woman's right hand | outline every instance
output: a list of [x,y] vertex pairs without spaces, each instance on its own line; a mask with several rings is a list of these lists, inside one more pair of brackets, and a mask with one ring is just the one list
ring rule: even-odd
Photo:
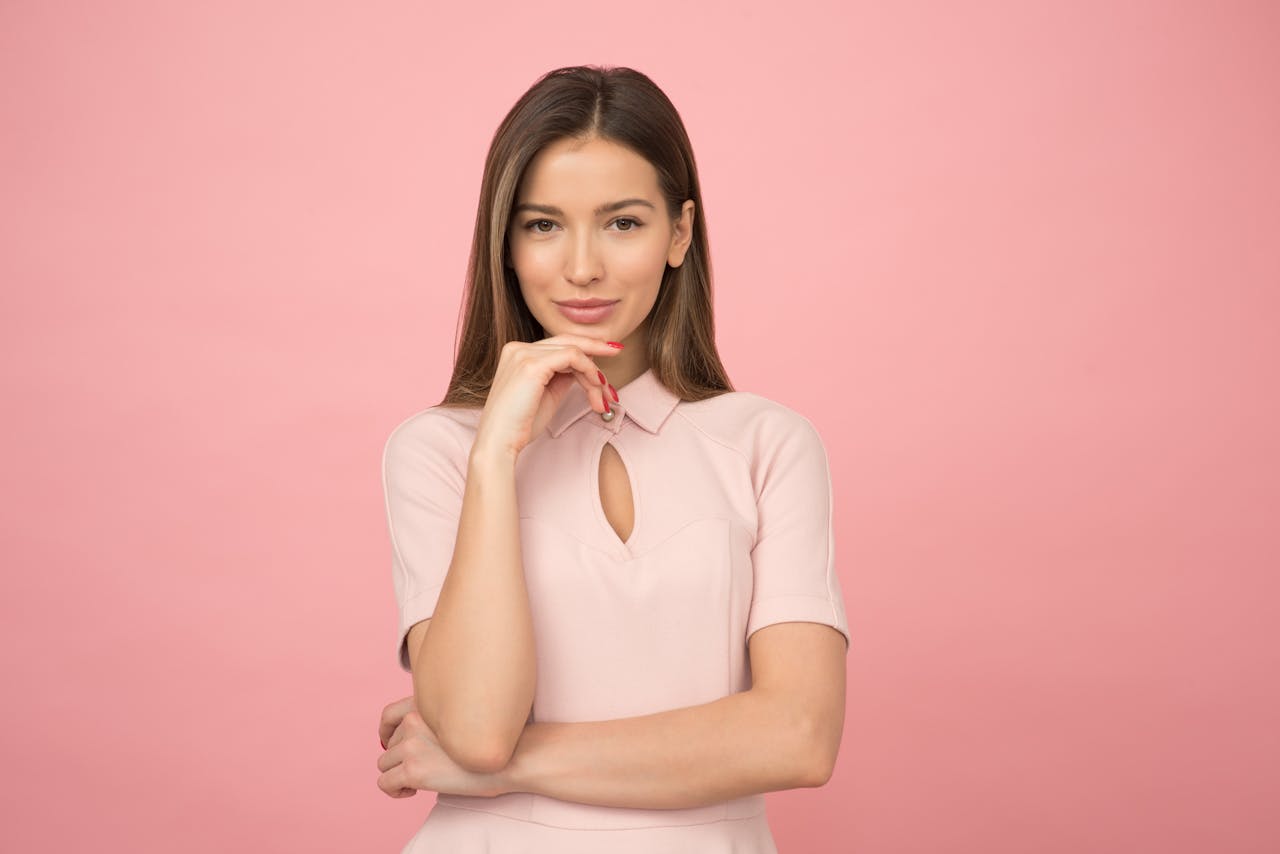
[[509,341],[503,346],[498,365],[479,421],[475,447],[509,453],[513,458],[543,431],[575,382],[585,389],[593,410],[603,413],[609,408],[604,398],[609,392],[601,381],[602,374],[592,358],[616,355],[621,349],[598,339],[572,334],[560,334],[533,342]]

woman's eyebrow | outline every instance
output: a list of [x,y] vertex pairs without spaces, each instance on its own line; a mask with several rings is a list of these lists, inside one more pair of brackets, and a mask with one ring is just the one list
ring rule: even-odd
[[[597,216],[618,210],[633,205],[642,205],[655,210],[655,205],[645,199],[631,198],[605,204],[598,207],[592,212]],[[513,214],[525,211],[542,213],[559,216],[563,216],[564,212],[557,207],[530,203],[517,204],[513,209]]]

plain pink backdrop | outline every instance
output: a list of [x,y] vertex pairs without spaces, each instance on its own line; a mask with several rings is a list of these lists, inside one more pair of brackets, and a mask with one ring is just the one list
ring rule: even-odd
[[379,710],[411,689],[394,659],[395,614],[378,467],[391,427],[444,393],[485,148],[507,108],[545,70],[578,62],[633,66],[651,75],[681,110],[697,153],[713,250],[719,347],[735,383],[804,412],[825,436],[835,480],[839,564],[852,632],[848,716],[839,768],[827,788],[770,795],[772,822],[784,853],[1271,852],[1280,847],[1277,659],[1280,331],[1280,12],[1267,2],[705,3],[7,2],[0,4],[0,345],[3,349],[3,793],[0,850],[397,852],[421,821],[431,796],[394,801],[375,788]]

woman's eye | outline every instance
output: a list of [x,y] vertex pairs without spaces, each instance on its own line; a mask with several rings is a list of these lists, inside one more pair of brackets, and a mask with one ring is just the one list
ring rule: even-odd
[[[541,234],[548,234],[555,226],[555,222],[545,219],[540,219],[527,222],[523,227],[530,232]],[[613,221],[612,224],[617,225],[619,231],[627,232],[638,229],[642,224],[638,220],[628,217],[622,217]]]

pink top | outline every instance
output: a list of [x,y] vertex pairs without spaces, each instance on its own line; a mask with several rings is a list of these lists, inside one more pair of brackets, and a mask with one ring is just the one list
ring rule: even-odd
[[[791,621],[817,622],[849,635],[834,561],[829,466],[824,446],[812,422],[781,404],[749,392],[729,392],[703,401],[683,402],[648,370],[621,389],[611,422],[591,409],[584,388],[574,385],[542,434],[517,457],[516,476],[522,555],[535,633],[538,674],[533,720],[575,721],[614,719],[705,703],[751,687],[746,639],[762,626]],[[775,852],[760,795],[689,810],[643,810],[583,805],[520,792],[491,799],[443,795],[403,852],[698,852]],[[406,636],[412,624],[431,617],[452,556],[470,452],[481,410],[434,406],[409,417],[392,431],[384,449],[383,474],[399,617],[398,662],[409,672]],[[604,443],[612,441],[628,471],[634,506],[634,529],[624,543],[608,523],[597,489],[600,458]]]

